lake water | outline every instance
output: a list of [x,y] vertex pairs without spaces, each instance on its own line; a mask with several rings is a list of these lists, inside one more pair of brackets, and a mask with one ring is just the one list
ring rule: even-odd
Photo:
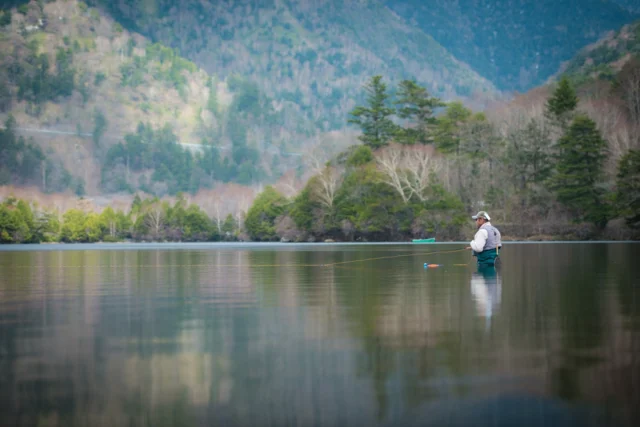
[[[478,271],[462,244],[410,245],[195,245],[13,246],[0,249],[0,426],[388,426],[567,426],[640,425],[640,244],[624,243],[505,244],[499,271]],[[442,265],[425,269],[424,262]]]

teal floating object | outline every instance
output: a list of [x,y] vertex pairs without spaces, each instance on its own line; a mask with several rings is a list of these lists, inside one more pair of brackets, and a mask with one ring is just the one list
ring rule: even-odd
[[415,243],[433,243],[437,240],[434,238],[428,238],[426,239],[413,239],[412,242]]

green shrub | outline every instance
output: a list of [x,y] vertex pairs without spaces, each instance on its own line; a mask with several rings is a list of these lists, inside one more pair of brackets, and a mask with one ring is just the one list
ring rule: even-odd
[[359,166],[368,163],[373,160],[373,155],[371,150],[368,146],[364,145],[359,145],[352,153],[347,160],[347,165],[352,166]]
[[99,72],[95,74],[94,85],[96,86],[100,86],[103,81],[106,80],[106,76],[103,72]]
[[4,10],[0,11],[0,26],[7,26],[11,24],[12,20],[12,16],[10,11],[9,11]]

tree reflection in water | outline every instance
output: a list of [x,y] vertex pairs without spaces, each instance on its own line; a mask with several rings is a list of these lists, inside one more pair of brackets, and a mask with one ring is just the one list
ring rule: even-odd
[[0,263],[0,425],[254,425],[560,425],[639,425],[640,334],[639,245],[511,245],[500,271],[475,271],[445,266],[466,262],[465,254],[427,260],[446,267],[424,271],[421,259],[402,258],[336,267],[313,266],[409,250],[401,246],[316,247],[309,249],[285,246],[276,249],[28,252],[3,254]]

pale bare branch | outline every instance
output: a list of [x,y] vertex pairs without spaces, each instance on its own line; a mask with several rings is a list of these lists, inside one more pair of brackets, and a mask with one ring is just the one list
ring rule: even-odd
[[636,66],[634,67],[630,67],[629,71],[625,73],[620,83],[621,93],[624,93],[623,98],[626,103],[626,106],[631,120],[634,126],[640,126],[640,66]]
[[343,177],[343,169],[330,166],[326,166],[316,177],[315,184],[313,187],[313,193],[317,198],[321,204],[330,209],[333,207],[333,203],[337,192],[341,184]]
[[386,147],[376,155],[376,162],[380,171],[382,172],[382,181],[392,187],[400,196],[404,203],[408,203],[408,201],[411,196],[412,190],[406,186],[403,176],[403,169],[404,153],[401,145],[393,144]]
[[405,146],[393,144],[380,151],[376,156],[376,161],[379,169],[382,173],[382,181],[393,188],[400,196],[404,203],[408,203],[412,196],[416,196],[421,201],[425,201],[428,199],[427,190],[430,184],[433,174],[438,172],[442,167],[441,163],[433,158],[433,148],[421,145],[415,146]]
[[427,189],[431,183],[432,174],[436,172],[440,169],[440,164],[433,159],[427,147],[422,146],[406,147],[404,153],[404,169],[400,176],[406,189],[410,192],[409,198],[413,194],[421,201],[426,201],[428,198],[426,194]]
[[160,234],[160,232],[164,225],[164,211],[162,206],[158,201],[147,208],[146,214],[144,220],[146,226],[151,230],[154,237],[157,238]]
[[297,179],[295,171],[291,170],[285,173],[278,181],[275,186],[276,189],[288,198],[295,196],[300,190],[300,184],[298,179]]
[[321,174],[324,169],[326,165],[327,159],[327,152],[323,151],[321,146],[315,146],[312,150],[308,151],[304,158],[304,163],[310,168],[314,174]]
[[222,232],[222,225],[224,221],[224,215],[222,211],[222,203],[219,197],[216,196],[212,201],[213,209],[213,220],[215,223],[219,234]]

